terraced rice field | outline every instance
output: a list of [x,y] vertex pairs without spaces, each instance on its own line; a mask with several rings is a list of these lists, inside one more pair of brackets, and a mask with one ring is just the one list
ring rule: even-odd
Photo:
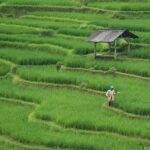
[[[18,0],[0,0],[0,150],[150,150],[150,38],[150,0],[129,0],[125,2],[122,0],[109,1],[93,0],[84,1],[80,0],[26,0],[22,1]],[[131,41],[131,50],[127,55],[127,42],[124,40],[117,40],[118,60],[94,60],[93,55],[93,45],[86,42],[86,38],[98,29],[105,29],[108,28],[127,28],[141,38]],[[117,92],[116,101],[113,107],[108,107],[105,92],[113,84]],[[98,44],[97,52],[106,55],[112,55],[114,50],[108,51],[109,45],[105,43]],[[61,70],[57,72],[56,67],[58,64],[62,65]]]

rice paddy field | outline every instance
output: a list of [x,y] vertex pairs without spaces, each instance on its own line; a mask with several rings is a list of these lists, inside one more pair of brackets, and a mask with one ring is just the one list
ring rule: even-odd
[[[150,150],[150,0],[106,0],[108,1],[100,0],[0,0],[0,150]],[[127,42],[123,39],[117,40],[117,48],[118,56],[116,60],[94,59],[93,53],[94,45],[86,41],[91,34],[100,29],[127,29],[137,35],[139,38],[131,41],[131,50],[127,52]],[[114,86],[117,94],[115,102],[112,108],[108,106],[105,92],[109,89],[110,85]],[[103,55],[113,55],[113,49],[109,49],[108,43],[99,43],[97,46],[97,53]]]

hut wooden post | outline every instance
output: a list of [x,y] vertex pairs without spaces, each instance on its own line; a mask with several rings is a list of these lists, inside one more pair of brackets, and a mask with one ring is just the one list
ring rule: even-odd
[[116,39],[114,42],[114,59],[118,58],[117,57],[117,48]]
[[129,38],[127,39],[128,45],[128,52],[130,52],[130,47],[131,49],[130,44],[130,39]]
[[95,41],[94,46],[94,57],[96,60],[96,45],[97,43]]
[[111,51],[111,43],[107,43],[109,44],[109,51]]

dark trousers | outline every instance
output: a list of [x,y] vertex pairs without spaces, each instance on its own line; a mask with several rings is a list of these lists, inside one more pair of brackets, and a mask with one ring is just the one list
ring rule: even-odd
[[108,106],[113,106],[114,102],[112,100],[108,102]]

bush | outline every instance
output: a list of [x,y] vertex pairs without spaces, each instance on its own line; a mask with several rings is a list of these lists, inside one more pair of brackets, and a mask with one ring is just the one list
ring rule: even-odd
[[86,6],[88,5],[89,1],[90,0],[82,0],[83,5]]
[[56,65],[56,69],[58,73],[61,69],[62,65],[62,63],[61,62],[57,62]]
[[55,33],[51,30],[43,30],[45,31],[41,31],[40,34],[43,36],[51,36]]
[[115,67],[111,67],[108,71],[108,73],[115,74],[117,70]]
[[86,89],[88,85],[88,83],[86,82],[81,82],[80,86],[82,89]]

